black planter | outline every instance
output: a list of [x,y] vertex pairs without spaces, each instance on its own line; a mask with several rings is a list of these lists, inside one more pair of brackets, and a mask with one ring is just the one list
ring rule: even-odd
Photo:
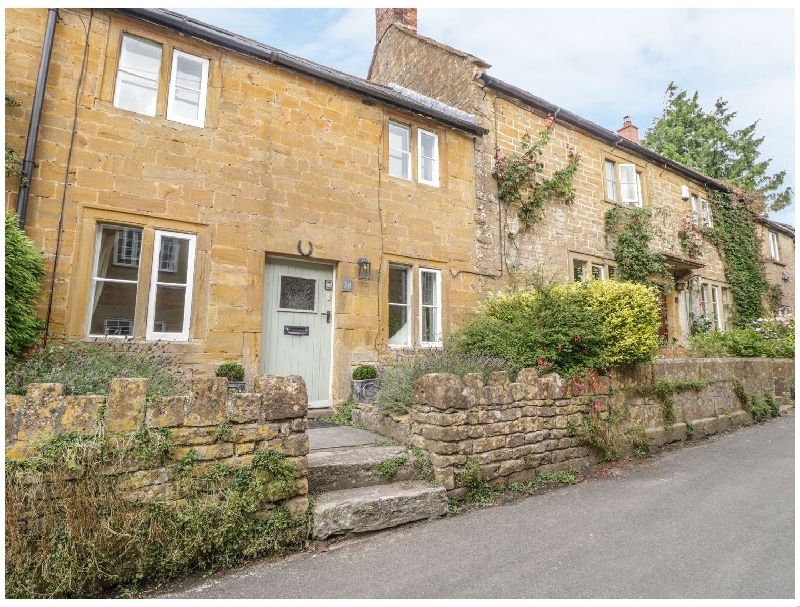
[[229,394],[231,392],[245,392],[246,386],[244,381],[231,381],[229,380],[227,385]]

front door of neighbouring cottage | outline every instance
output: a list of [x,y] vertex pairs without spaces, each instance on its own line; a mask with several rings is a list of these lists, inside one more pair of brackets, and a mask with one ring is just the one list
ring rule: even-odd
[[306,383],[310,407],[327,407],[331,405],[331,370],[333,318],[332,307],[333,266],[324,264],[277,258],[268,258],[265,269],[261,372],[265,374],[301,375]]

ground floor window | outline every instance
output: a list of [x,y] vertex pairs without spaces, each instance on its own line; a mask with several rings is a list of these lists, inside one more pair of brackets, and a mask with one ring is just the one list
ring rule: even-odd
[[[440,270],[390,263],[388,275],[388,345],[393,346],[440,346],[442,338],[442,313],[441,274]],[[418,297],[412,297],[413,292],[419,293]]]
[[572,269],[572,278],[575,282],[579,282],[592,279],[606,280],[614,277],[616,267],[607,261],[601,258],[577,253],[570,255],[570,261]]
[[[102,223],[97,225],[90,287],[87,334],[91,336],[133,336],[136,319],[142,315],[146,317],[145,334],[147,339],[181,341],[188,340],[189,334],[196,240],[196,235],[162,231],[139,227]],[[153,251],[147,257],[151,272],[144,268],[143,251]],[[143,289],[147,294],[146,300],[138,295]]]

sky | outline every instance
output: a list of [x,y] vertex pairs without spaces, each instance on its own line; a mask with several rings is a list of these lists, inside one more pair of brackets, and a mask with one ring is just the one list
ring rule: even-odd
[[[491,64],[488,74],[527,91],[612,131],[621,128],[624,116],[630,116],[641,137],[663,109],[665,91],[670,82],[691,93],[698,90],[700,104],[710,112],[719,97],[728,102],[728,109],[737,112],[731,128],[743,128],[759,120],[756,135],[765,138],[761,147],[762,159],[772,158],[769,173],[787,170],[786,184],[795,189],[795,15],[792,9],[676,9],[418,8],[418,33],[476,56]],[[171,9],[349,74],[366,78],[375,40],[374,8],[228,9],[176,7]],[[770,218],[795,225],[795,204]]]

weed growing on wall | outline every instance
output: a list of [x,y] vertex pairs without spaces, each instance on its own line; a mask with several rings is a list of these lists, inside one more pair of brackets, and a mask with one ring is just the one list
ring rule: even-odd
[[597,400],[591,404],[588,414],[584,414],[579,424],[569,421],[567,427],[569,434],[577,438],[582,444],[594,447],[599,451],[603,461],[610,462],[619,460],[626,450],[630,449],[638,456],[644,456],[650,447],[644,428],[637,426],[625,428],[623,423],[629,418],[629,410],[625,407],[613,407],[608,404],[603,412],[604,405]]
[[673,403],[671,396],[678,392],[689,390],[697,392],[703,389],[708,385],[707,381],[698,380],[690,381],[679,381],[663,380],[651,385],[647,392],[657,397],[660,402],[660,406],[665,427],[671,427],[674,423],[676,419]]
[[208,466],[191,453],[171,467],[178,480],[177,492],[169,502],[165,499],[145,502],[127,501],[119,489],[119,478],[102,473],[108,469],[131,467],[135,469],[162,467],[173,446],[168,431],[143,428],[132,434],[106,436],[102,429],[95,434],[82,436],[73,433],[56,437],[44,445],[34,457],[6,461],[6,598],[89,597],[111,587],[135,587],[139,583],[164,581],[199,568],[229,567],[242,560],[304,546],[310,527],[310,512],[294,518],[280,500],[295,492],[296,472],[280,453],[265,451],[256,454],[250,465],[233,468],[218,463]]
[[112,378],[149,378],[147,398],[185,394],[188,386],[188,378],[178,364],[176,356],[168,352],[165,343],[145,343],[122,340],[105,340],[89,342],[52,342],[17,360],[7,361],[5,374],[7,394],[24,394],[29,383],[63,383],[67,395],[107,395]]
[[464,499],[469,503],[480,505],[484,505],[496,501],[500,496],[502,492],[494,489],[489,481],[483,479],[480,467],[480,461],[476,458],[471,458],[467,463],[465,468],[459,479],[462,486],[469,488]]

